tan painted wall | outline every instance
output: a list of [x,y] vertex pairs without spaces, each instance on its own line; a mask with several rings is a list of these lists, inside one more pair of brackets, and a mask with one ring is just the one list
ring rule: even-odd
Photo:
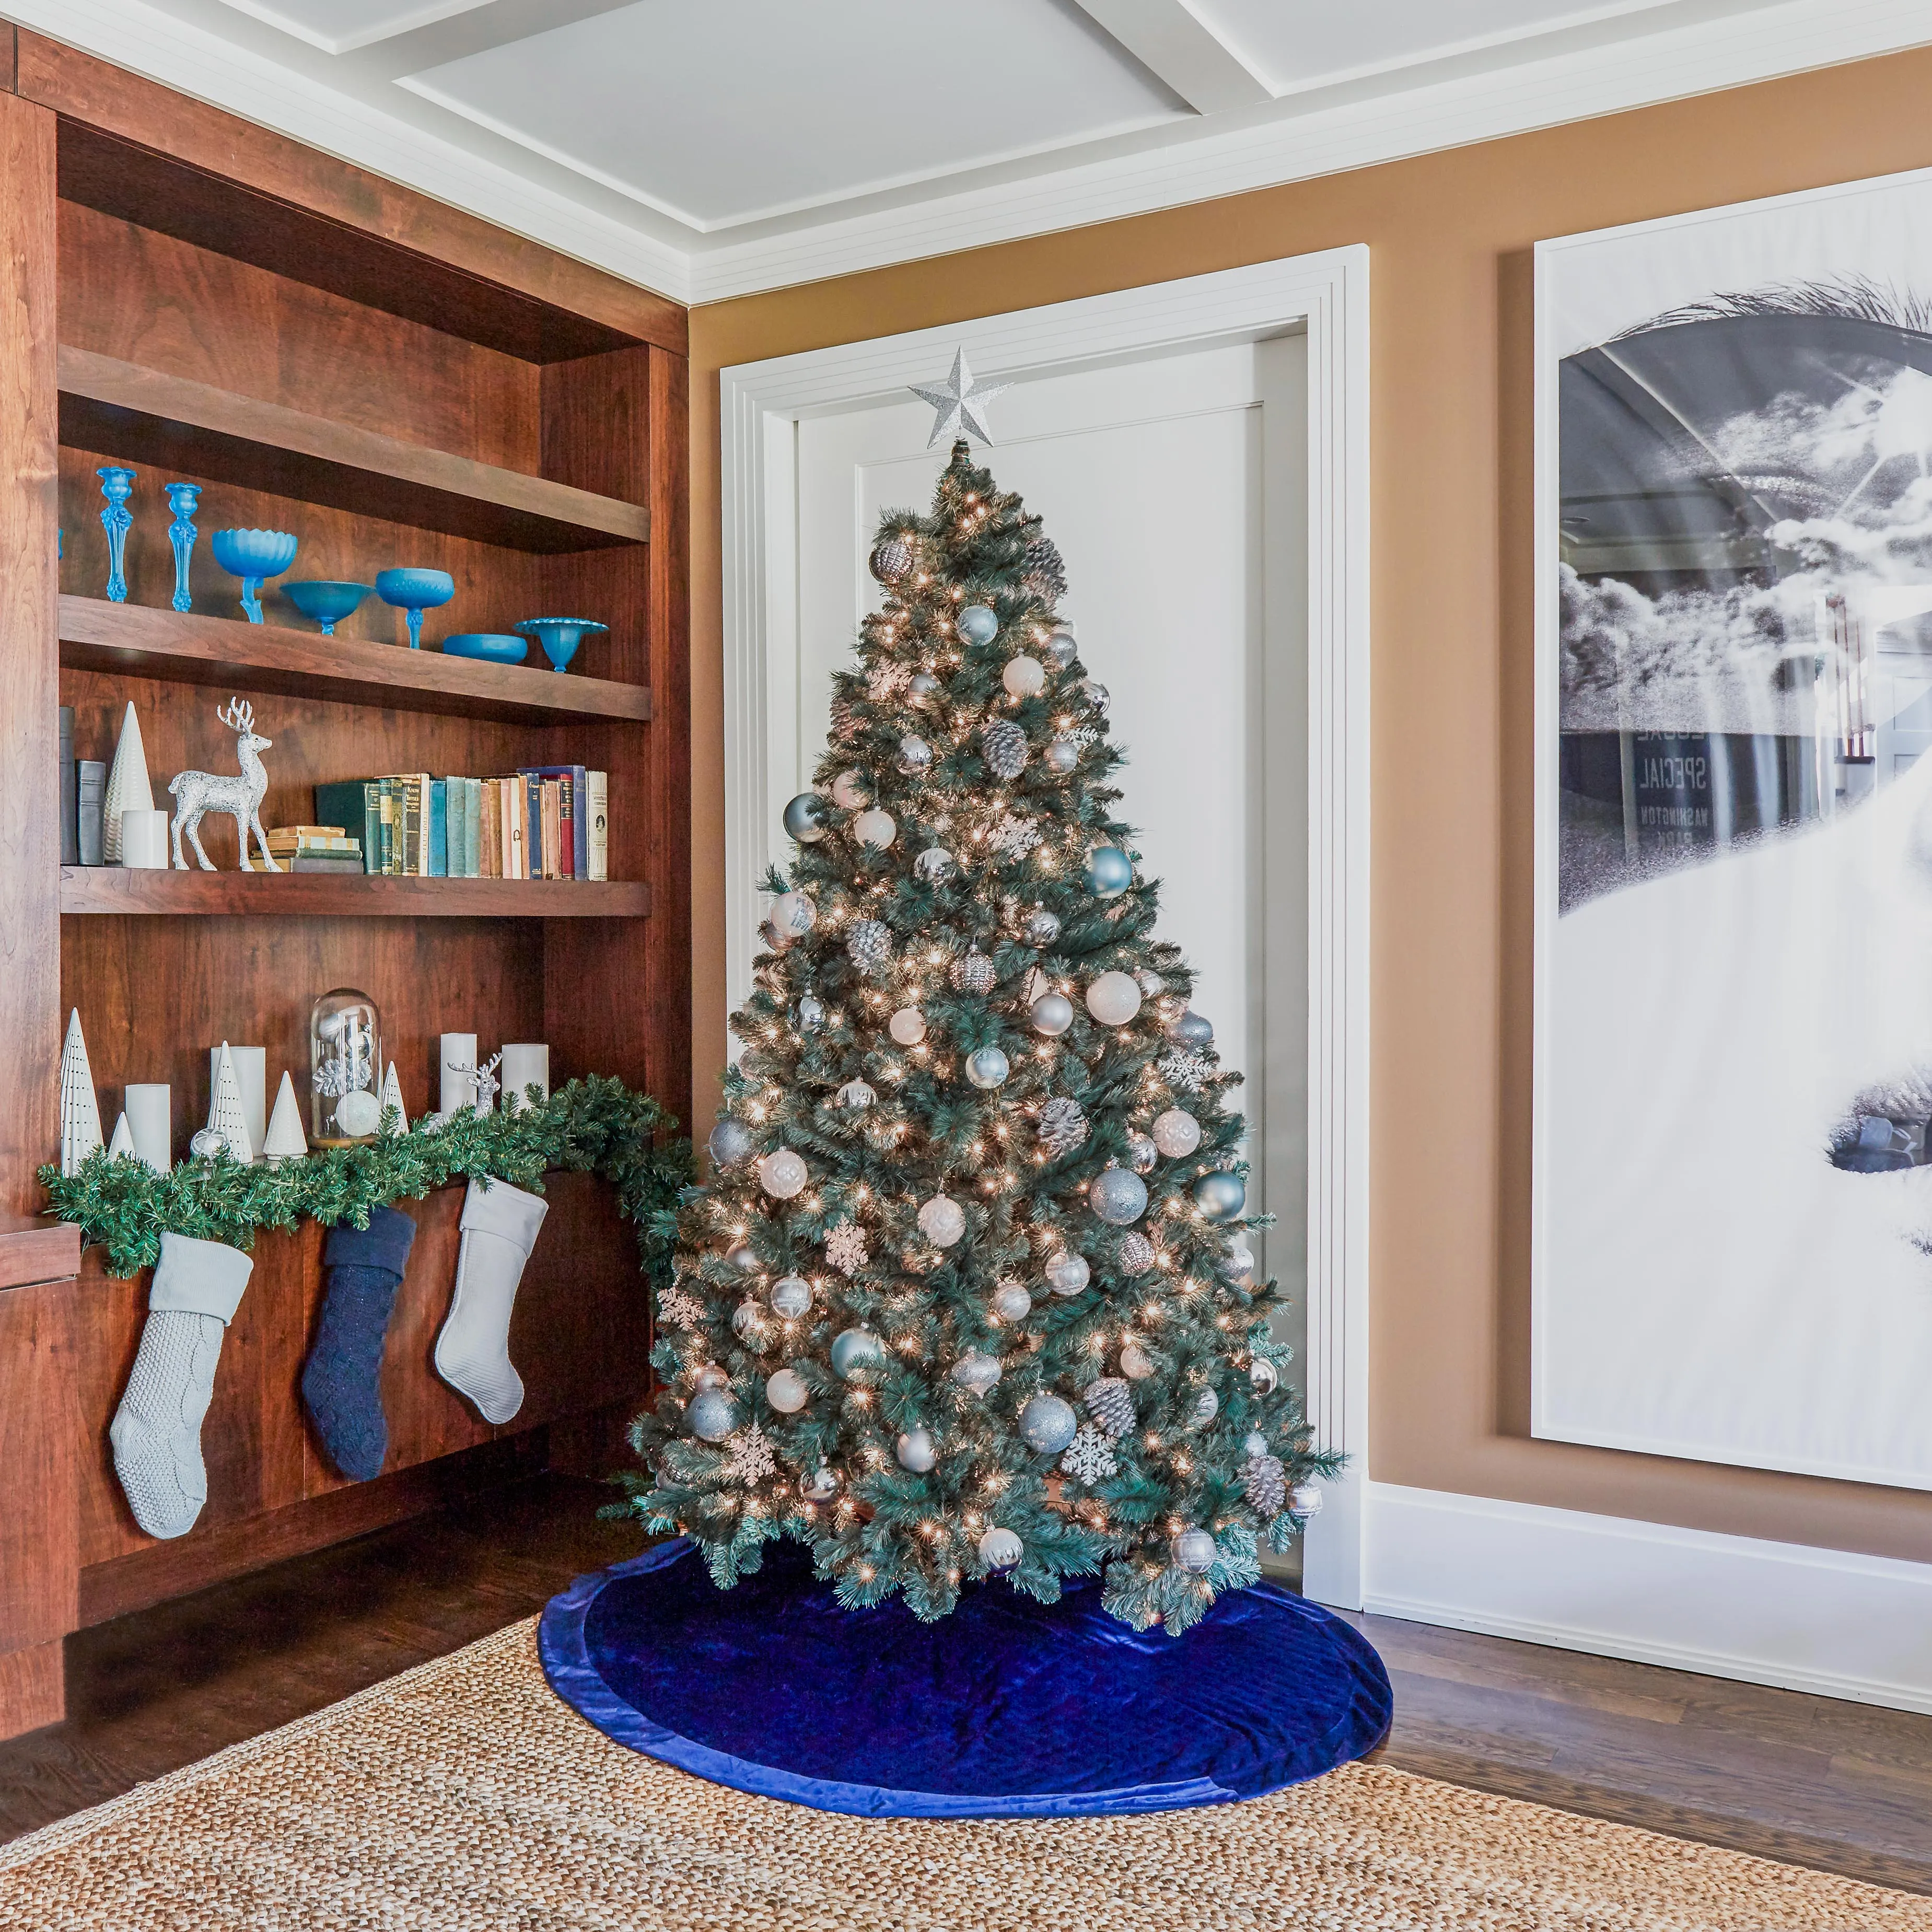
[[698,1078],[724,1063],[721,615],[716,371],[730,364],[1360,242],[1372,249],[1373,980],[1372,1473],[1382,1480],[1923,1560],[1932,1559],[1932,1496],[1528,1440],[1532,706],[1530,246],[1551,236],[1932,164],[1932,52],[1921,51],[1288,187],[701,308],[692,316],[697,1041]]

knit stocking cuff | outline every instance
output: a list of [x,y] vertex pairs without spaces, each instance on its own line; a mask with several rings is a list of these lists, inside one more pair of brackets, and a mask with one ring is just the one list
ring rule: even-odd
[[148,1298],[149,1312],[172,1311],[212,1316],[226,1324],[232,1322],[253,1270],[253,1258],[222,1243],[164,1232],[160,1238],[160,1256],[152,1276]]
[[346,1222],[331,1228],[326,1239],[322,1258],[325,1268],[374,1268],[400,1277],[404,1271],[417,1228],[411,1217],[395,1210],[378,1206],[370,1209],[368,1227],[360,1229]]

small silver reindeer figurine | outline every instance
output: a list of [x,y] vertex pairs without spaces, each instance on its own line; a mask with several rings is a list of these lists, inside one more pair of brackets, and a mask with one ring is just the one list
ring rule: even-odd
[[236,698],[217,716],[236,734],[239,776],[218,775],[195,770],[180,772],[170,782],[167,790],[177,800],[171,826],[173,867],[188,869],[182,850],[184,830],[203,870],[216,870],[199,840],[198,828],[203,814],[210,810],[232,814],[237,824],[241,870],[252,871],[248,849],[248,832],[252,826],[265,867],[272,872],[280,870],[270,854],[258,809],[267,787],[267,774],[258,754],[273,742],[254,733],[252,706]]

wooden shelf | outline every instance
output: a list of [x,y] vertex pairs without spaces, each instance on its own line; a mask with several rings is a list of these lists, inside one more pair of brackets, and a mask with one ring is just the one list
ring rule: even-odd
[[530,552],[568,552],[647,542],[650,517],[644,507],[409,442],[63,344],[58,349],[59,434],[63,442],[242,487]]
[[290,915],[336,918],[631,919],[649,916],[652,890],[646,883],[453,879],[324,874],[135,870],[117,866],[62,868],[59,906],[63,914],[232,916]]
[[58,602],[62,664],[66,667],[178,682],[379,706],[386,709],[533,724],[579,721],[646,722],[652,714],[649,688],[518,665],[505,665],[277,626],[65,595]]

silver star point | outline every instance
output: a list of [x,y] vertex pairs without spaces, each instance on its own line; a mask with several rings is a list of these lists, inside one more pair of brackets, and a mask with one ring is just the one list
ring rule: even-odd
[[945,383],[934,386],[909,386],[912,393],[934,408],[937,416],[927,446],[932,447],[944,436],[961,435],[990,445],[994,442],[985,414],[986,404],[1012,386],[1008,383],[986,384],[972,376],[963,349],[957,351],[950,376]]

